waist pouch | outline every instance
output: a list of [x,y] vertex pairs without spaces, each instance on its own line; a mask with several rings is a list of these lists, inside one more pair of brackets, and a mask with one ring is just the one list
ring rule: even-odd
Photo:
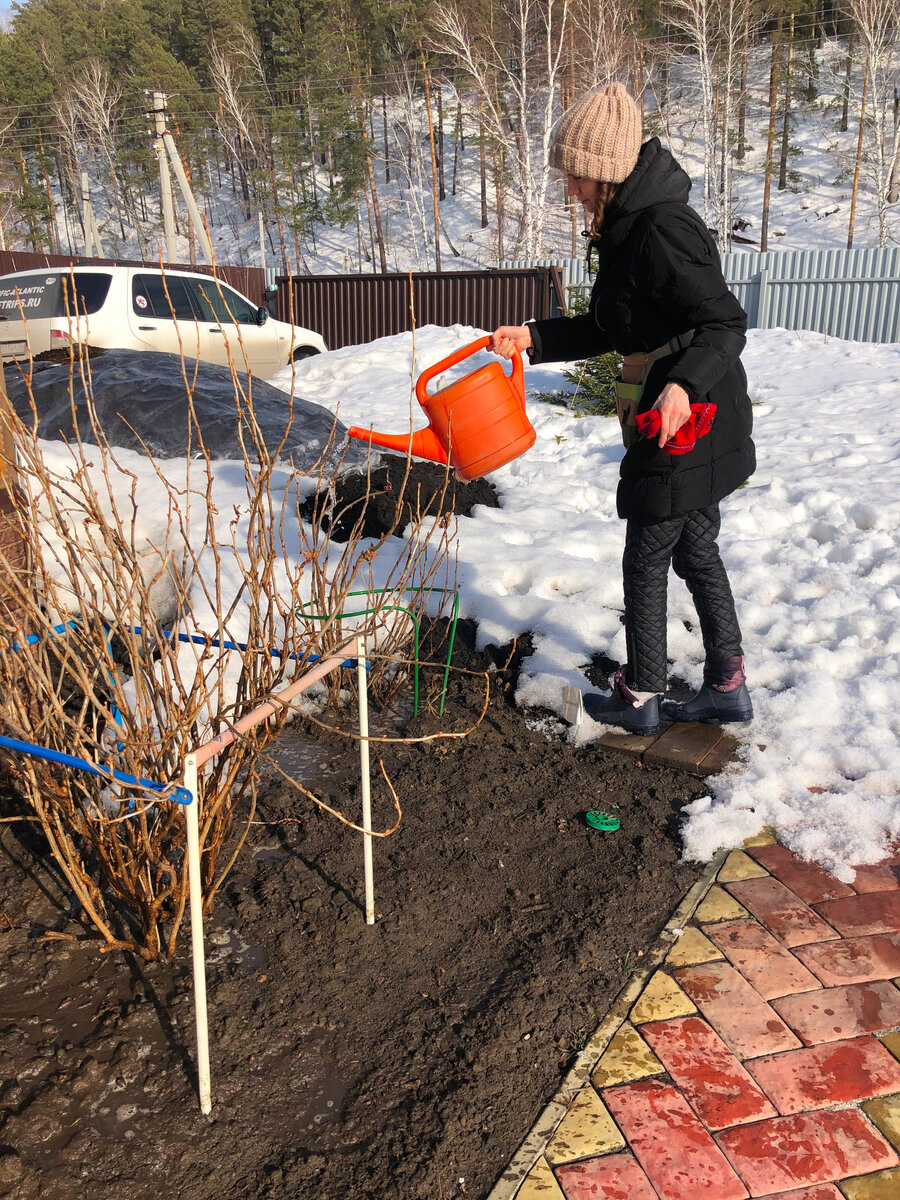
[[643,383],[626,383],[617,378],[614,385],[617,416],[621,427],[623,444],[627,450],[641,437],[635,422],[643,392]]
[[642,382],[626,382],[619,378],[614,383],[617,416],[621,427],[623,444],[627,450],[642,436],[635,423],[647,376],[653,363],[661,358],[687,348],[692,342],[695,330],[691,329],[645,355],[625,356],[636,361],[632,365],[642,367]]

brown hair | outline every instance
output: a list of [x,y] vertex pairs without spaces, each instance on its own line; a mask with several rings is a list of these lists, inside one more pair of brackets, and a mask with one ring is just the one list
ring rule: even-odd
[[597,192],[595,204],[590,224],[586,232],[591,241],[599,240],[602,235],[607,211],[609,205],[619,190],[620,183],[600,181],[597,186]]

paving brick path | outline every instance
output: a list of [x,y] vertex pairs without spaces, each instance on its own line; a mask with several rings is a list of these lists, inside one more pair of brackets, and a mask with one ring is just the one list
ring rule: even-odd
[[729,854],[710,890],[641,992],[518,1190],[507,1190],[519,1200],[800,1200],[900,1200],[900,856],[858,872],[852,888],[771,841]]

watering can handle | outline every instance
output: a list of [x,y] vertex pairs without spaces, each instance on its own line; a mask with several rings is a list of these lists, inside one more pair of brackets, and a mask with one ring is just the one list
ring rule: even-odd
[[[491,338],[486,336],[461,348],[421,373],[416,384],[416,395],[420,404],[424,407],[427,400],[427,385],[437,375],[490,345]],[[516,349],[513,356],[513,366],[510,378],[521,400],[524,410],[524,371],[520,352]]]

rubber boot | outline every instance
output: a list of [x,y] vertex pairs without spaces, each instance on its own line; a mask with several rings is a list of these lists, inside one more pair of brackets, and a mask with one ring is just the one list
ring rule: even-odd
[[621,667],[614,673],[612,693],[609,697],[588,694],[583,697],[584,710],[591,719],[601,723],[619,726],[636,735],[655,735],[659,729],[659,697],[655,695],[643,703],[637,700],[634,694],[625,682],[625,668]]
[[747,722],[753,719],[753,706],[745,681],[742,656],[734,656],[724,662],[704,669],[704,682],[699,692],[686,702],[663,701],[661,707],[663,716],[675,722],[697,721],[712,724]]

